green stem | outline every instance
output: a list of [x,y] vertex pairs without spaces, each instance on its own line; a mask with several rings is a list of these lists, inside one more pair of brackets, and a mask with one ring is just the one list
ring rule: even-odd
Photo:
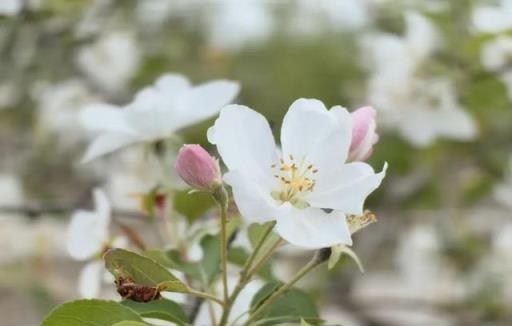
[[277,248],[284,243],[284,240],[280,238],[280,239],[275,242],[270,248],[254,265],[254,267],[247,272],[247,278],[249,278],[257,272],[267,261],[272,255]]
[[213,195],[219,205],[220,209],[220,241],[221,269],[223,289],[223,299],[224,305],[228,302],[229,296],[228,290],[227,271],[228,240],[227,238],[228,208],[228,196],[225,187],[221,186],[213,192]]
[[274,220],[273,222],[269,223],[267,227],[262,235],[259,240],[253,251],[244,264],[240,273],[240,279],[233,292],[229,297],[225,304],[222,316],[219,325],[222,326],[226,325],[233,305],[237,298],[240,293],[250,280],[252,275],[248,273],[251,266],[256,257],[263,246],[263,245],[273,229],[276,223]]
[[308,273],[316,267],[326,261],[330,255],[330,249],[329,248],[325,249],[322,249],[316,252],[312,259],[298,272],[295,274],[289,282],[284,284],[277,289],[272,295],[262,302],[260,306],[251,314],[251,316],[244,325],[245,326],[252,325],[265,310],[280,297]]

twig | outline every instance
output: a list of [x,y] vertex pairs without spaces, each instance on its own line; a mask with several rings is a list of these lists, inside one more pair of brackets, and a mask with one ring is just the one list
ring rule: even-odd
[[[36,219],[44,215],[65,215],[70,214],[81,207],[79,205],[67,204],[55,204],[53,205],[8,205],[0,206],[0,214],[11,214],[20,215],[28,217],[32,219]],[[112,215],[125,218],[144,219],[148,217],[146,215],[135,211],[120,209],[112,209]]]

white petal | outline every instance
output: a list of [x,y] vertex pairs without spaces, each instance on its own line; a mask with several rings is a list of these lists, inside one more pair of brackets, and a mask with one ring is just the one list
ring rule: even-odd
[[222,80],[208,82],[197,86],[196,86],[187,93],[184,106],[178,114],[182,116],[180,119],[180,128],[196,123],[211,117],[219,112],[221,108],[230,103],[235,98],[239,91],[240,87],[238,83],[232,81]]
[[379,173],[375,174],[372,168],[368,164],[361,162],[353,162],[343,166],[342,173],[336,176],[332,175],[332,181],[331,186],[324,189],[315,189],[307,199],[308,203],[313,207],[328,208],[339,210],[348,214],[362,214],[365,200],[367,196],[379,186],[386,173],[387,164],[385,164],[383,170]]
[[87,129],[94,131],[106,131],[115,132],[132,133],[133,131],[126,122],[124,116],[124,110],[116,106],[102,103],[87,105],[83,110],[80,111],[79,118],[82,125]]
[[338,211],[334,211],[327,213],[321,209],[315,208],[298,209],[285,202],[280,209],[277,219],[276,230],[283,239],[294,245],[310,249],[318,249],[339,244],[352,245],[351,237],[347,222],[344,214]]
[[238,105],[230,105],[222,109],[220,116],[212,127],[208,131],[208,140],[213,144],[217,145],[217,149],[227,167],[231,170],[237,170],[245,177],[250,178],[268,186],[269,190],[274,185],[274,181],[272,177],[272,164],[276,163],[277,159],[276,147],[270,127],[267,121],[262,115],[247,107]]
[[101,261],[94,261],[87,264],[82,270],[79,277],[79,293],[83,298],[87,298],[89,299],[98,297],[100,292],[102,271],[104,271],[103,262]]
[[406,12],[405,16],[407,28],[407,31],[405,37],[412,53],[417,60],[422,60],[426,57],[439,45],[440,39],[437,31],[433,24],[425,17],[419,13],[411,10]]
[[233,195],[238,208],[242,216],[251,223],[263,223],[275,219],[276,206],[275,201],[271,196],[271,192],[266,189],[264,185],[259,185],[255,180],[247,179],[237,170],[227,172],[224,176],[225,182],[232,187]]
[[95,188],[93,192],[94,201],[95,205],[95,210],[97,214],[98,218],[98,222],[106,231],[110,223],[111,213],[111,208],[110,203],[104,191],[99,188]]
[[71,221],[68,227],[66,245],[69,255],[76,260],[84,260],[89,259],[100,252],[106,238],[106,232],[98,228],[98,216],[96,213],[84,211],[78,211],[73,214]]
[[351,118],[349,113],[344,109],[340,107],[336,107],[329,111],[325,108],[322,102],[312,99],[299,99],[292,104],[284,118],[281,133],[281,141],[284,158],[291,154],[299,160],[306,157],[308,164],[313,164],[319,169],[329,170],[344,163],[347,157],[351,139]]
[[188,91],[191,87],[190,83],[186,77],[182,75],[173,73],[169,73],[162,76],[156,81],[154,88],[158,91],[167,96],[181,96],[184,92]]
[[83,164],[101,156],[115,151],[137,141],[138,139],[132,135],[123,133],[105,133],[98,136],[89,146],[82,160]]

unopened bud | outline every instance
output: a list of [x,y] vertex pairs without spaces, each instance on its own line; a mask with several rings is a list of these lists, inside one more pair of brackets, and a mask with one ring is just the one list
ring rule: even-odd
[[184,145],[179,151],[175,167],[177,172],[186,183],[198,190],[211,192],[216,190],[221,184],[221,176],[218,162],[205,150],[199,145]]
[[363,161],[369,158],[373,151],[373,146],[378,142],[379,138],[378,134],[376,132],[376,112],[373,107],[367,106],[358,109],[352,113],[352,139],[349,156],[349,161]]

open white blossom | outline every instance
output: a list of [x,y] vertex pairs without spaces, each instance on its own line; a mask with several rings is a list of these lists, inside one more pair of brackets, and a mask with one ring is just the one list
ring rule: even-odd
[[193,87],[184,76],[176,74],[166,74],[158,79],[154,85],[144,88],[137,93],[133,101],[122,108],[117,106],[106,104],[98,104],[87,107],[81,114],[81,121],[86,128],[99,134],[88,148],[83,160],[88,161],[134,143],[156,141],[170,136],[178,130],[213,116],[225,105],[232,101],[239,91],[239,85],[235,81],[219,80],[209,82]]
[[440,45],[438,33],[434,27],[427,19],[416,12],[408,11],[406,15],[406,32],[403,37],[387,34],[375,35],[364,40],[363,44],[372,72],[368,87],[368,99],[381,114],[381,122],[385,127],[397,129],[403,137],[418,147],[428,146],[438,138],[445,138],[459,140],[470,140],[474,138],[477,132],[475,124],[471,116],[459,105],[452,82],[444,77],[432,77],[420,78],[419,73],[426,60]]
[[281,131],[281,140],[282,152],[277,149],[268,123],[262,115],[245,106],[231,105],[224,108],[213,126],[208,130],[208,140],[215,145],[229,170],[223,178],[232,188],[235,201],[242,215],[250,222],[264,223],[276,219],[276,229],[280,236],[292,244],[307,248],[320,248],[340,244],[351,244],[351,238],[345,214],[362,214],[364,201],[369,194],[379,186],[385,174],[385,169],[377,175],[368,164],[361,162],[346,163],[351,141],[351,117],[347,109],[337,106],[328,111],[321,101],[312,99],[299,99],[292,104],[284,119]]
[[99,189],[94,190],[95,211],[86,211],[80,210],[74,213],[69,224],[67,234],[66,246],[68,253],[73,259],[81,261],[88,261],[79,276],[79,291],[80,295],[86,298],[90,298],[97,297],[100,291],[101,284],[106,272],[102,259],[102,254],[109,248],[126,246],[126,239],[123,237],[111,237],[109,231],[109,227],[111,219],[111,209],[110,204],[104,192]]
[[109,32],[102,36],[96,43],[83,47],[77,54],[76,61],[81,70],[102,89],[110,93],[116,93],[124,89],[126,84],[136,71],[139,62],[140,52],[133,34],[129,32]]
[[486,5],[477,6],[473,12],[472,18],[474,27],[477,32],[488,33],[498,33],[503,32],[512,28],[512,0],[502,0],[498,6]]

